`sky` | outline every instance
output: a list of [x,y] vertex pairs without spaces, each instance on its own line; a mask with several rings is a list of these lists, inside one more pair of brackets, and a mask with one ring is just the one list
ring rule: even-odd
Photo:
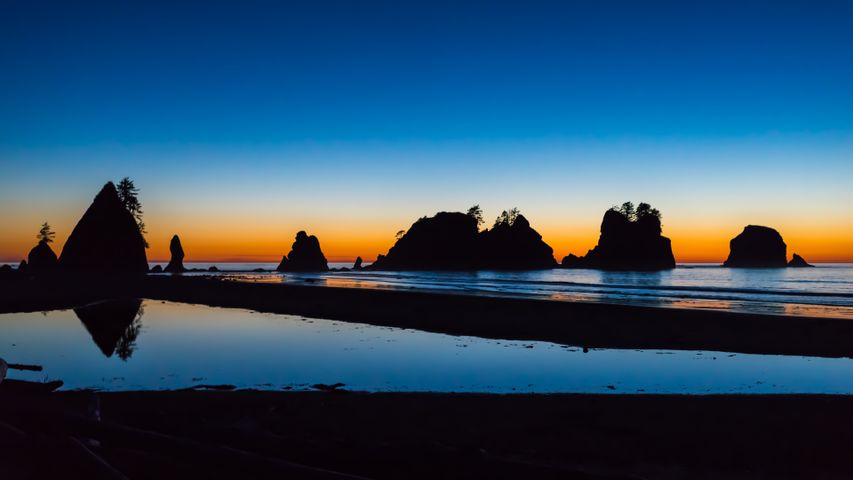
[[814,262],[853,260],[853,2],[637,2],[633,1],[545,2],[48,2],[11,0],[0,4],[0,262],[18,262],[33,246],[42,221],[55,229],[57,253],[102,184],[129,176],[140,189],[152,260],[167,260],[171,234],[179,233],[189,261],[276,261],[288,252],[297,230],[317,235],[330,261],[372,260],[393,245],[395,233],[422,216],[481,205],[488,219],[517,206],[560,258],[569,253],[582,254],[595,245],[603,211],[624,201],[647,202],[660,210],[678,262],[722,262],[728,253],[728,241],[750,223],[778,228],[792,252]]

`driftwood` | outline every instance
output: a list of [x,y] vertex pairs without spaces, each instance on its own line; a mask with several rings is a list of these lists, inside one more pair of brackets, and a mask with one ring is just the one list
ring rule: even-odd
[[43,371],[43,367],[38,365],[17,364],[11,363],[12,364],[7,364],[9,369],[19,370],[24,371],[34,371],[39,372]]

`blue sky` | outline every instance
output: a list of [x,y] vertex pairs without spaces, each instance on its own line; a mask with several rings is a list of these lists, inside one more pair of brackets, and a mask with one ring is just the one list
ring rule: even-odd
[[[268,215],[278,208],[296,222],[336,222],[335,211],[350,218],[385,219],[392,233],[404,222],[442,208],[464,209],[473,202],[486,203],[487,215],[514,205],[537,214],[541,224],[567,224],[554,238],[575,238],[565,230],[575,221],[594,238],[601,210],[628,199],[651,201],[673,220],[687,222],[692,207],[733,213],[746,209],[760,220],[779,221],[778,208],[794,209],[804,204],[827,215],[825,228],[840,222],[844,236],[853,231],[849,188],[853,175],[853,2],[377,2],[5,2],[0,17],[0,171],[0,222],[65,216],[58,202],[81,210],[102,182],[130,174],[144,190],[149,216],[180,205],[237,222],[236,205],[249,209],[248,198]],[[17,244],[13,233],[0,234],[0,254]],[[853,245],[845,236],[833,245]]]

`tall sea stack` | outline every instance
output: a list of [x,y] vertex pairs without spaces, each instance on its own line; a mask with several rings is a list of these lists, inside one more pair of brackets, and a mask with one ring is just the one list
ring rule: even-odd
[[675,268],[675,263],[670,239],[661,235],[661,224],[659,211],[642,202],[635,211],[632,204],[626,203],[620,208],[613,208],[605,212],[600,229],[599,243],[583,257],[571,255],[563,258],[562,266],[568,268],[590,268],[610,270],[661,270]]
[[184,258],[184,252],[178,235],[174,235],[170,242],[170,252],[171,256],[170,261],[164,270],[165,272],[176,273],[186,272],[186,270],[182,263]]
[[730,254],[724,264],[725,267],[742,268],[774,268],[787,266],[787,247],[780,234],[775,229],[763,226],[747,225],[742,232],[730,241]]
[[145,242],[134,218],[122,204],[118,197],[115,187],[112,182],[108,182],[97,195],[90,206],[76,225],[64,246],[59,259],[59,269],[65,272],[86,273],[134,274],[145,274],[148,270]]
[[282,258],[282,260],[277,269],[280,272],[317,272],[328,271],[328,263],[320,247],[319,241],[316,236],[310,236],[304,231],[297,232],[297,234],[290,253]]

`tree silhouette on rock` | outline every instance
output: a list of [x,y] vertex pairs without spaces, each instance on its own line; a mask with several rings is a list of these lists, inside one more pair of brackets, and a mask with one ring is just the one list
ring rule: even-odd
[[662,236],[661,213],[646,203],[641,203],[635,208],[633,202],[626,202],[619,206],[606,210],[601,226],[598,244],[583,257],[568,255],[562,260],[562,266],[569,268],[591,268],[611,270],[658,270],[675,268],[670,239]]

